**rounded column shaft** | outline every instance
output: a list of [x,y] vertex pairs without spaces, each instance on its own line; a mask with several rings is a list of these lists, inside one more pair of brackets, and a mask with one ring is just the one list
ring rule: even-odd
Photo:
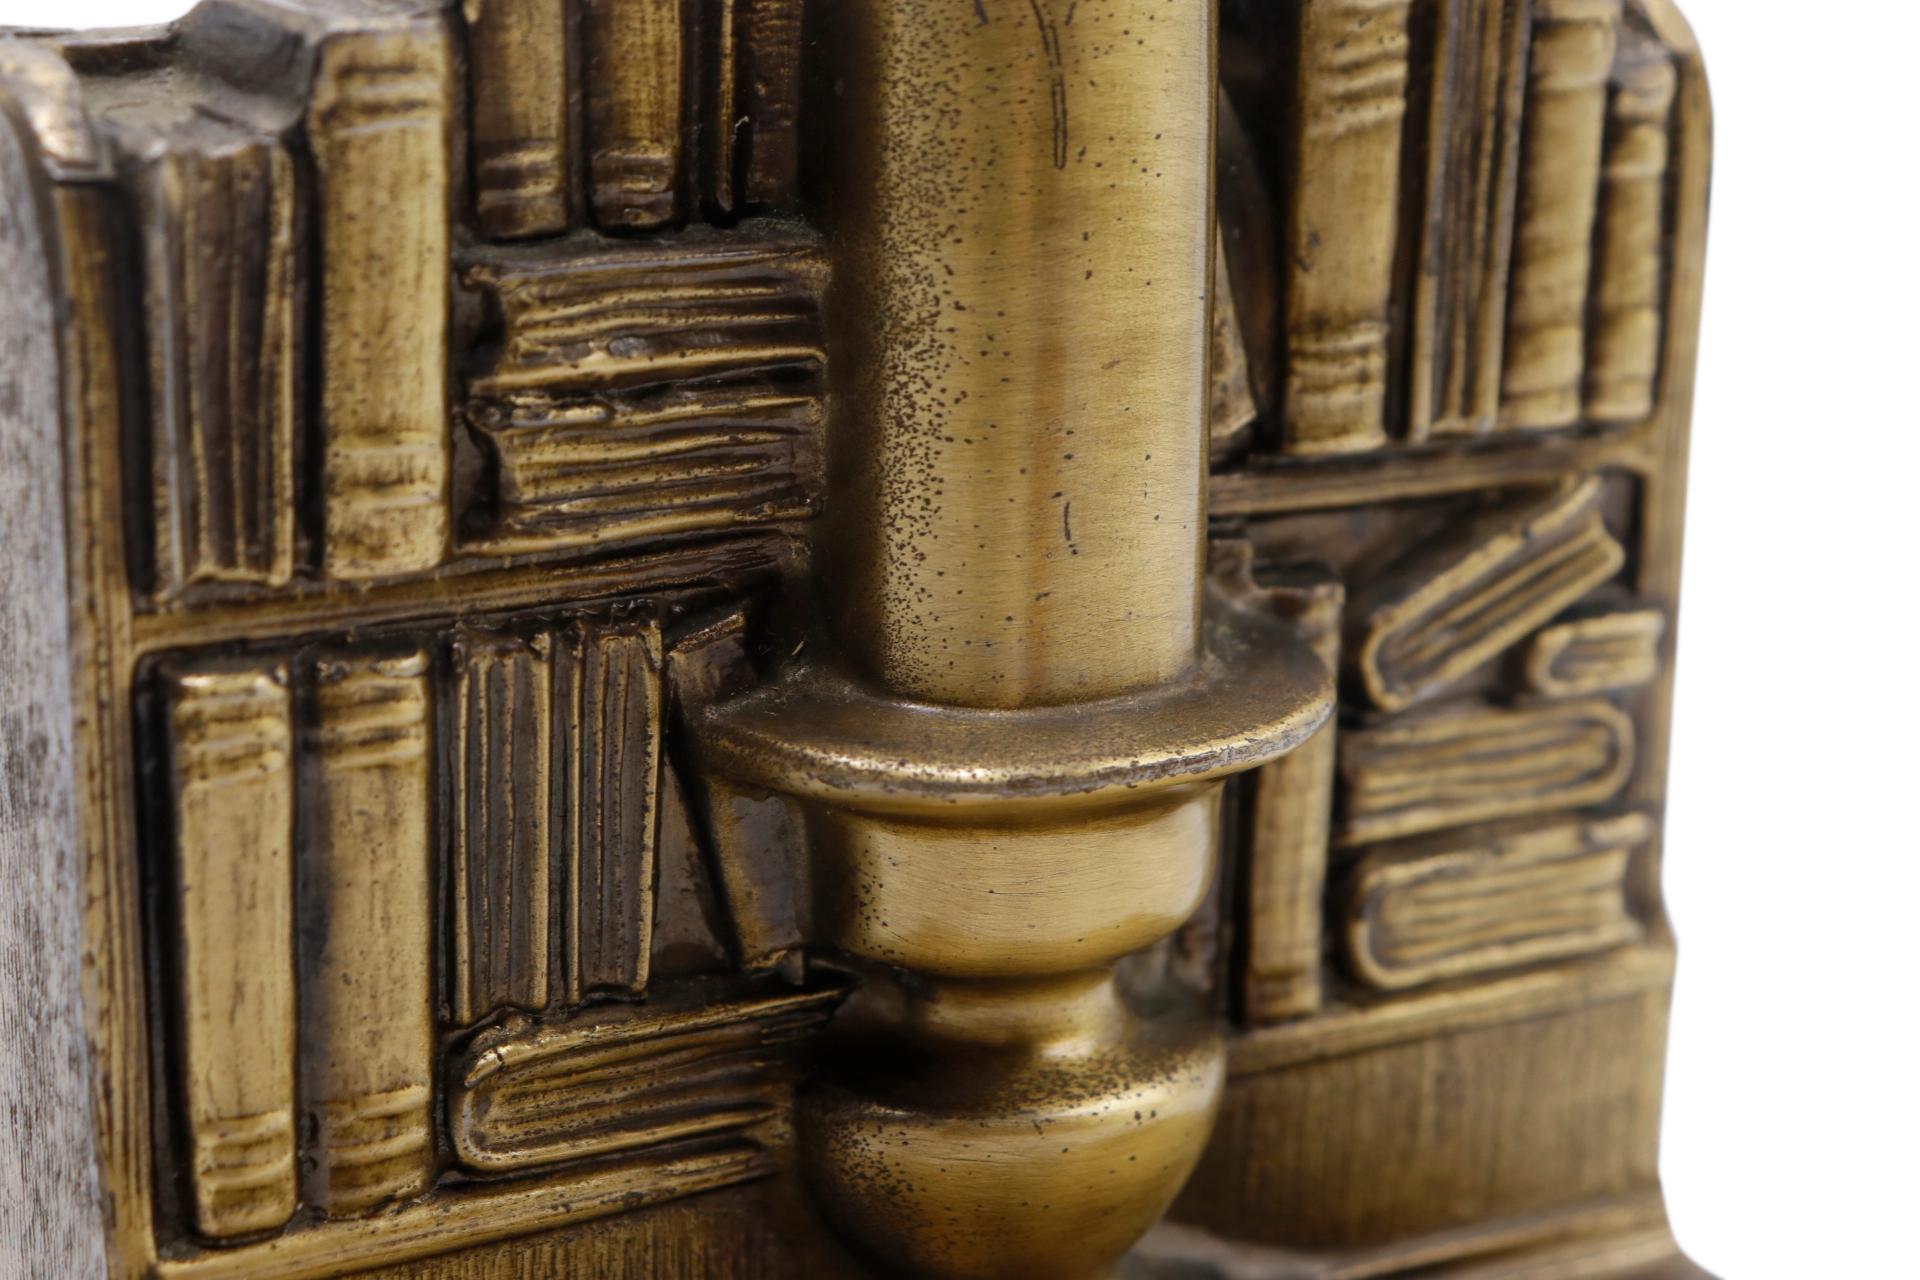
[[832,26],[838,93],[833,129],[833,465],[827,533],[839,634],[864,672],[900,695],[949,705],[1003,707],[1077,701],[1168,682],[1185,672],[1196,654],[1202,557],[1214,81],[1212,5],[1192,0],[838,0]]
[[874,981],[850,1003],[798,1113],[802,1157],[821,1205],[843,1232],[894,1274],[955,1280],[1085,1280],[1104,1275],[1168,1206],[1206,1144],[1226,1069],[1219,1033],[1200,1009],[1146,1012],[1119,994],[1115,963],[1175,931],[1202,900],[1213,871],[1222,778],[1292,749],[1330,709],[1326,673],[1295,638],[1201,611],[1207,447],[1214,19],[1210,0],[828,0],[823,30],[836,93],[824,145],[831,156],[830,463],[819,569],[831,599],[831,644],[768,687],[709,714],[704,749],[720,770],[795,797],[805,814],[818,942],[869,962]]

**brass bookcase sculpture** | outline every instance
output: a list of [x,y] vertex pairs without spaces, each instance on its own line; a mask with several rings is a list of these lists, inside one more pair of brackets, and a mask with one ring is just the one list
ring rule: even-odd
[[1710,105],[1696,48],[1669,0],[742,0],[207,0],[169,29],[0,35],[0,680],[5,969],[0,978],[0,1269],[56,1277],[1215,1277],[1692,1277],[1668,1233],[1655,1162],[1672,945],[1658,892],[1678,565],[1709,172]]

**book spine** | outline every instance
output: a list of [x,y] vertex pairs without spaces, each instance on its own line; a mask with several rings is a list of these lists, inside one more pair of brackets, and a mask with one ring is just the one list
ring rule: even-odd
[[450,114],[452,57],[447,30],[437,21],[416,28],[336,37],[323,44],[309,109],[309,136],[319,183],[322,463],[324,471],[324,570],[330,578],[359,579],[432,569],[445,557],[449,531],[448,325],[450,302]]
[[738,116],[746,121],[743,132],[744,158],[740,194],[744,204],[757,207],[790,206],[797,194],[799,163],[798,129],[803,55],[802,34],[804,0],[738,0],[746,6],[742,19],[741,71],[738,77]]
[[490,461],[491,525],[468,531],[469,545],[493,555],[572,547],[674,531],[799,518],[812,514],[818,499],[821,466],[824,267],[812,239],[743,237],[690,241],[677,236],[561,263],[516,251],[493,251],[467,266],[468,287],[491,298],[502,320],[500,342],[467,382],[463,416]]
[[[1318,1012],[1323,1002],[1322,964],[1324,903],[1337,755],[1337,725],[1331,717],[1312,738],[1278,760],[1262,767],[1254,777],[1247,885],[1249,923],[1242,991],[1243,1019],[1261,1026]],[[1302,637],[1330,671],[1338,671],[1345,592],[1341,582],[1327,569],[1263,592],[1270,605],[1294,621]]]
[[1513,429],[1545,429],[1573,425],[1581,414],[1586,312],[1609,78],[1621,12],[1621,0],[1536,0],[1503,382],[1502,425]]
[[740,75],[742,9],[749,0],[699,0],[698,44],[704,55],[700,84],[699,141],[704,200],[723,216],[735,212],[738,161],[743,124]]
[[1410,339],[1409,440],[1481,434],[1494,430],[1498,415],[1524,99],[1529,9],[1524,0],[1443,0],[1437,9],[1426,112],[1427,149]]
[[215,666],[168,672],[164,681],[169,726],[181,1108],[189,1151],[190,1215],[196,1232],[216,1240],[284,1226],[296,1208],[295,1087],[296,1018],[293,901],[293,762],[291,697],[284,667]]
[[1287,376],[1281,442],[1290,454],[1331,454],[1373,449],[1385,444],[1385,402],[1409,48],[1407,0],[1300,0],[1298,161],[1291,206],[1287,286]]
[[554,667],[551,638],[461,633],[453,644],[456,722],[451,733],[454,760],[451,1001],[455,1023],[469,1026],[509,1007],[535,1013],[550,1004],[552,951]]
[[498,241],[561,233],[569,227],[570,139],[569,17],[567,0],[466,0],[471,99],[471,131],[475,218],[482,234]]
[[433,789],[427,656],[417,652],[389,658],[331,657],[317,664],[311,740],[302,756],[303,835],[301,964],[303,1103],[308,1137],[306,1200],[329,1217],[348,1217],[427,1189],[434,1167],[431,1082],[434,1051],[432,956],[433,882]]
[[563,689],[571,714],[563,754],[570,801],[565,937],[568,999],[576,1003],[595,991],[634,995],[644,992],[649,978],[654,909],[664,706],[662,642],[658,626],[650,620],[576,623],[564,638],[569,659]]
[[1670,122],[1678,85],[1677,71],[1669,53],[1652,38],[1629,32],[1623,34],[1612,82],[1600,208],[1586,387],[1588,417],[1599,422],[1626,422],[1646,418],[1654,409],[1662,330],[1666,182],[1670,148]]
[[636,401],[604,396],[582,403],[537,396],[470,406],[469,419],[498,462],[494,527],[483,546],[495,553],[586,545],[646,534],[810,515],[817,497],[818,438],[825,416],[819,396],[762,389],[699,388]]
[[299,416],[295,390],[300,306],[293,165],[278,138],[257,137],[200,144],[170,139],[134,163],[132,186],[142,211],[145,301],[152,408],[151,471],[156,593],[164,598],[198,583],[227,582],[279,586],[291,581],[294,568],[294,452]]
[[684,0],[585,0],[589,196],[597,225],[611,231],[655,228],[673,221],[680,215],[680,186],[685,163],[687,29]]
[[1638,687],[1651,683],[1661,667],[1661,642],[1666,632],[1666,615],[1658,609],[1641,609],[1579,617],[1541,630],[1528,645],[1519,664],[1527,690],[1545,697],[1566,698]]

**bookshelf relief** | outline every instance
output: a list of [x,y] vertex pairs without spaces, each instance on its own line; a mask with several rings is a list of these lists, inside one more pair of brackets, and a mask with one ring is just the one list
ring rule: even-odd
[[[791,1051],[830,1015],[846,988],[800,962],[747,972],[765,930],[726,879],[778,852],[719,836],[684,800],[689,786],[674,763],[666,675],[669,632],[709,630],[700,592],[582,611],[550,612],[160,662],[151,675],[155,745],[171,763],[149,803],[169,820],[159,859],[179,924],[158,937],[182,1052],[173,1086],[186,1136],[178,1155],[194,1193],[188,1219],[195,1238],[247,1240],[433,1199],[446,1168],[493,1180],[708,1139],[722,1181],[758,1175],[786,1141]],[[438,1114],[450,1116],[450,1149],[440,1150]]]
[[1238,251],[1233,289],[1243,308],[1276,306],[1277,323],[1245,324],[1254,369],[1274,368],[1281,392],[1266,397],[1248,456],[1257,465],[1358,455],[1589,425],[1638,424],[1654,412],[1658,392],[1673,171],[1670,139],[1678,81],[1674,54],[1622,0],[1227,0],[1221,165],[1227,240],[1272,239],[1273,250]]

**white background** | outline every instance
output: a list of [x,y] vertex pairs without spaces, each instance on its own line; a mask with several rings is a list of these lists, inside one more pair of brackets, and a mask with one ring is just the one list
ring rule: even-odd
[[[1920,991],[1920,689],[1915,602],[1920,580],[1920,262],[1920,9],[1899,0],[1687,0],[1714,79],[1718,124],[1715,206],[1694,452],[1666,884],[1684,947],[1672,1039],[1663,1167],[1677,1234],[1696,1260],[1728,1280],[1851,1280],[1920,1276],[1920,1246],[1908,1224],[1920,1215]],[[177,0],[0,0],[0,24],[106,26],[166,20],[185,6]]]
[[1668,841],[1667,894],[1683,944],[1670,1055],[1663,1170],[1677,1234],[1696,1260],[1729,1280],[1846,1280],[1920,1276],[1920,1065],[1915,1050],[1920,991],[1920,695],[1916,695],[1916,552],[1920,552],[1920,180],[1920,10],[1905,0],[1681,0],[1701,41],[1716,95],[1717,167],[1690,495]]

